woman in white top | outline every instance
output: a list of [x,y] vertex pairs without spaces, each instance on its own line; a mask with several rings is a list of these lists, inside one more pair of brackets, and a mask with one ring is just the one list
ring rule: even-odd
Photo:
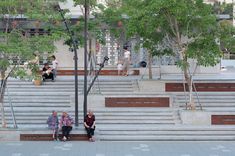
[[122,74],[125,76],[128,76],[129,71],[130,59],[130,53],[131,55],[130,50],[129,52],[125,46],[124,51],[124,59],[123,70]]

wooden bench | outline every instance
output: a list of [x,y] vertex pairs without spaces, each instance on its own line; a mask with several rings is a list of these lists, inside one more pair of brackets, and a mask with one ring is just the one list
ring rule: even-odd
[[212,115],[211,118],[211,124],[214,125],[235,125],[235,115]]
[[[235,83],[195,83],[196,90],[199,92],[234,92],[235,90]],[[166,83],[165,86],[165,91],[168,92],[183,92],[184,90],[184,88],[183,83]],[[187,84],[185,84],[186,90],[187,91],[188,89]]]
[[[20,141],[53,141],[52,135],[52,131],[45,129],[47,130],[41,130],[37,131],[39,130],[29,131],[22,131],[20,134]],[[87,141],[88,139],[87,135],[85,131],[84,129],[84,131],[76,130],[72,130],[70,134],[70,137],[69,141]],[[61,141],[62,135],[62,134],[59,134],[59,138]]]
[[[118,70],[101,70],[100,75],[104,75],[111,76],[118,75]],[[65,75],[69,76],[74,75],[74,70],[58,70],[57,73],[57,75]],[[139,75],[140,73],[140,71],[138,70],[130,70],[132,71],[131,75]],[[78,70],[77,74],[80,75],[84,75],[84,70]]]
[[105,106],[108,107],[169,107],[170,103],[169,97],[106,97],[105,100]]

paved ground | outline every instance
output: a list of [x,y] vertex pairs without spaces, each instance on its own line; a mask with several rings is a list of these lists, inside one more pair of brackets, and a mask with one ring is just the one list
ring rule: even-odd
[[235,142],[96,142],[94,143],[84,142],[26,142],[0,142],[0,156],[235,156]]

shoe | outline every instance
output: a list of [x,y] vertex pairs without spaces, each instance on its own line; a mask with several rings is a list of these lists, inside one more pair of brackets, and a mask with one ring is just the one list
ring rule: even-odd
[[68,139],[64,136],[62,140],[63,140],[64,142]]

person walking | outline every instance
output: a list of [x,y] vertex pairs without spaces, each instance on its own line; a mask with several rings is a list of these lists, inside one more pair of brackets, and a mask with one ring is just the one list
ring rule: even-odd
[[59,122],[58,118],[57,113],[56,111],[52,111],[52,113],[48,118],[47,120],[48,128],[52,130],[52,136],[53,140],[56,140],[57,142],[58,138],[58,128]]
[[95,116],[91,110],[89,110],[87,115],[85,116],[84,121],[84,126],[87,132],[88,137],[89,139],[89,141],[94,142],[95,140],[93,136],[94,136],[95,126]]
[[65,141],[69,139],[69,136],[72,129],[73,128],[72,125],[74,123],[73,119],[69,116],[67,112],[63,112],[60,120],[60,127],[62,130],[62,140]]
[[130,50],[129,52],[127,47],[124,47],[124,60],[122,73],[124,76],[128,76],[130,63],[130,57],[131,59],[130,54],[131,56]]

